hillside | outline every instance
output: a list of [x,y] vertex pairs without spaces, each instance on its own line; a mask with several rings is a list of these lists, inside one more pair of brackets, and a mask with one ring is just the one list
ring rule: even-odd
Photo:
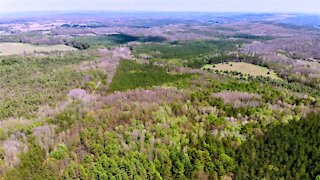
[[[44,45],[28,45],[28,48],[48,47],[54,45],[51,50],[44,52],[33,49],[26,54],[15,53],[0,55],[0,179],[318,179],[320,175],[320,76],[319,55],[317,49],[319,44],[313,38],[319,39],[319,32],[315,30],[284,27],[277,24],[252,21],[240,22],[227,22],[223,24],[208,24],[203,22],[164,20],[155,19],[146,21],[151,26],[141,28],[126,26],[115,20],[112,25],[93,27],[93,22],[81,23],[76,20],[69,25],[53,26],[49,35],[38,34],[40,30],[1,36],[2,42],[18,43],[16,37],[25,43]],[[121,33],[110,35],[101,35],[113,28],[120,29]],[[72,51],[66,51],[54,48],[61,43]],[[18,26],[9,23],[6,28],[12,28]],[[257,34],[262,28],[266,34]],[[136,18],[136,25],[143,21]],[[16,52],[24,50],[8,48]],[[287,45],[280,40],[291,42]]]

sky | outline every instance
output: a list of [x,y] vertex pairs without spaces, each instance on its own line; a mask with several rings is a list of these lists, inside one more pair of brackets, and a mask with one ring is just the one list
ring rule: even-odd
[[0,0],[0,13],[26,12],[35,11],[109,11],[175,11],[185,11],[208,12],[282,12],[313,13],[320,14],[320,0]]

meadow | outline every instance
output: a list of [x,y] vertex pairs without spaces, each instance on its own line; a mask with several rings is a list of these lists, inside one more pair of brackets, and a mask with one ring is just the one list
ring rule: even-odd
[[62,51],[74,51],[78,49],[65,45],[35,45],[24,43],[0,43],[0,55],[13,55],[26,54],[30,54],[36,52],[43,52]]
[[227,71],[231,72],[232,71],[236,72],[240,72],[240,73],[254,76],[258,76],[269,77],[274,79],[278,79],[278,77],[274,71],[267,68],[256,65],[243,62],[228,62],[230,63],[225,63],[215,64],[213,65],[209,64],[204,66],[203,69],[207,69],[221,71]]

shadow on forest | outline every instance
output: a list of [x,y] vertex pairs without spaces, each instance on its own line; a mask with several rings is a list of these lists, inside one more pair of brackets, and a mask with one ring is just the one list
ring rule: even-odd
[[251,178],[254,177],[258,178],[277,179],[283,177],[290,179],[315,179],[317,175],[320,175],[320,117],[320,113],[316,114],[312,113],[299,121],[295,121],[288,124],[283,124],[273,127],[264,134],[264,135],[257,138],[246,141],[238,150],[237,159],[239,166],[236,174],[239,179]]

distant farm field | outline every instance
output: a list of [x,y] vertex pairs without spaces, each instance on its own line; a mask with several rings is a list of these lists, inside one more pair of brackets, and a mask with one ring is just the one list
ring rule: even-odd
[[239,72],[243,74],[248,74],[254,76],[260,76],[269,77],[274,79],[278,79],[278,77],[274,71],[270,70],[267,68],[255,65],[249,63],[241,62],[230,62],[228,63],[222,63],[213,65],[209,65],[209,64],[204,66],[205,69],[208,69],[222,71],[235,71]]
[[78,49],[65,45],[51,45],[41,46],[24,43],[0,43],[0,55],[9,55],[29,53],[38,52],[42,52],[61,51],[71,51],[76,50]]

